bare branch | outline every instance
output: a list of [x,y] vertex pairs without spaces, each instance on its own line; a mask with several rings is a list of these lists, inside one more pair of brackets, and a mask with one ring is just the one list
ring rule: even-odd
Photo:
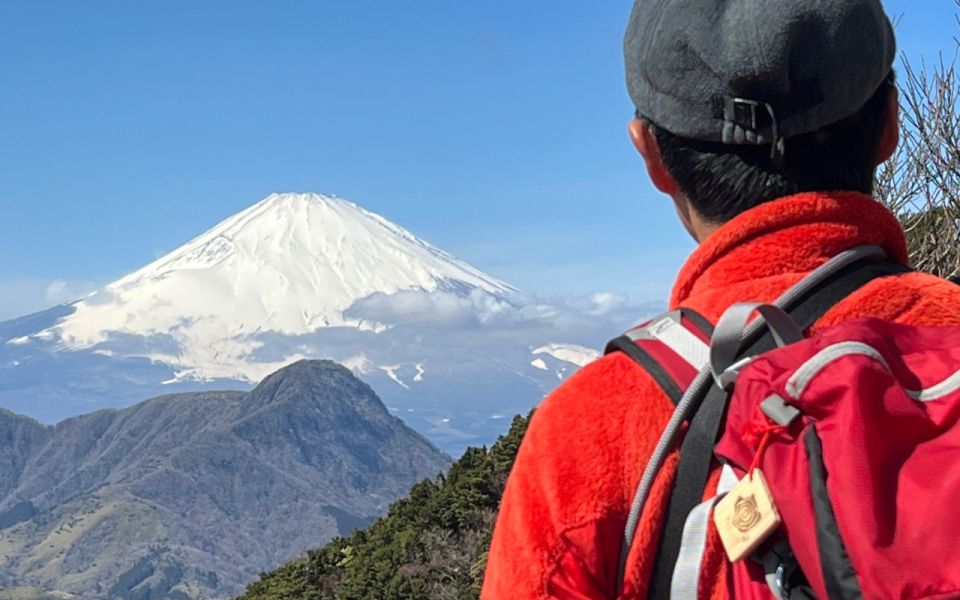
[[[907,234],[912,263],[917,269],[943,276],[960,274],[960,111],[960,81],[957,70],[960,42],[956,42],[950,60],[940,56],[931,70],[923,59],[916,68],[903,56],[902,74],[899,81],[901,114],[901,143],[893,157],[877,170],[877,197],[899,216]],[[954,1],[960,11],[960,0]]]

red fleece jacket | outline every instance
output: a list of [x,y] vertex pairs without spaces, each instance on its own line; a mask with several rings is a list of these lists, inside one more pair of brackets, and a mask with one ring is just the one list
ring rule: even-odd
[[[506,487],[490,550],[482,595],[485,600],[558,598],[613,599],[620,545],[628,508],[643,469],[674,407],[642,367],[618,352],[588,365],[552,393],[534,414]],[[850,193],[802,194],[764,204],[729,221],[698,247],[678,274],[669,307],[690,307],[715,322],[727,307],[739,301],[769,302],[834,255],[858,245],[875,244],[884,247],[892,260],[907,263],[906,243],[900,225],[892,214],[868,196]],[[814,330],[856,317],[869,316],[918,325],[960,325],[960,288],[929,275],[912,273],[874,280],[832,309],[814,326]],[[623,598],[645,598],[677,458],[676,450],[658,477],[644,511],[629,560]],[[698,596],[702,599],[728,598],[728,565],[714,530],[709,535]],[[707,495],[713,496],[718,473],[714,473]]]

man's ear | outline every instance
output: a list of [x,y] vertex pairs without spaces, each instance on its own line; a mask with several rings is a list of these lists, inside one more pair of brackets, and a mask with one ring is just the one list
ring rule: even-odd
[[876,159],[877,166],[889,159],[894,153],[899,143],[899,92],[895,86],[891,86],[891,90],[888,94],[884,118],[883,130],[878,149],[878,153]]
[[676,181],[666,168],[662,161],[659,147],[655,136],[649,125],[638,119],[632,119],[628,125],[629,135],[635,147],[642,157],[645,163],[647,171],[651,181],[658,190],[672,197],[677,195],[679,186]]

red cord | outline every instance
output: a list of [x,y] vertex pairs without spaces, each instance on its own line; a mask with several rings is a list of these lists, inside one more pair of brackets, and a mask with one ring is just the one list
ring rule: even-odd
[[766,415],[761,412],[758,406],[757,411],[762,422],[753,421],[747,424],[741,438],[747,443],[756,448],[756,451],[747,473],[751,480],[753,471],[761,466],[762,459],[767,447],[773,436],[781,434],[785,432],[787,427],[772,423]]

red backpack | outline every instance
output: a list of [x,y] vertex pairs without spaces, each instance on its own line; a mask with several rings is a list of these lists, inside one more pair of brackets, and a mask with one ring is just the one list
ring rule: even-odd
[[[960,497],[960,414],[960,328],[919,328],[870,318],[846,322],[804,340],[801,333],[844,297],[877,277],[903,272],[907,269],[885,261],[879,248],[867,247],[847,251],[817,270],[771,305],[740,304],[729,309],[715,327],[694,313],[684,310],[661,316],[611,342],[606,351],[622,351],[641,363],[678,406],[642,476],[625,530],[620,569],[621,584],[630,547],[645,500],[667,454],[680,444],[680,460],[647,598],[696,598],[707,531],[712,520],[732,561],[734,597],[850,599],[869,598],[960,598],[960,558],[953,558],[954,538],[960,531],[960,513],[950,500]],[[724,465],[717,497],[703,501],[707,478],[715,459]],[[760,317],[746,325],[756,311]]]

